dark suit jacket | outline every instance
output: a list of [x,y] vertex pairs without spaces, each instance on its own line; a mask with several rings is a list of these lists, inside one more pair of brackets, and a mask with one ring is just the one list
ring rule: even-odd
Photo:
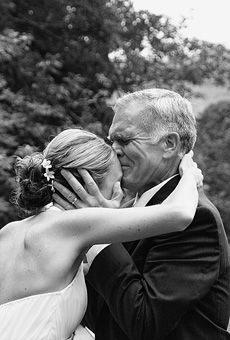
[[[104,249],[95,259],[87,276],[89,301],[85,319],[87,326],[96,333],[96,340],[202,340],[223,340],[230,339],[230,335],[226,331],[228,323],[230,307],[230,271],[229,248],[225,232],[218,211],[201,191],[198,207],[193,222],[184,232],[178,232],[127,243],[123,245],[119,244],[114,244]],[[174,177],[152,198],[148,205],[161,203],[173,190],[179,181],[179,177]]]

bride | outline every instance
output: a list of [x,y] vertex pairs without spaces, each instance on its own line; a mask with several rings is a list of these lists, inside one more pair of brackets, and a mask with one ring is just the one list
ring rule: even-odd
[[[202,180],[201,172],[193,161],[191,155],[184,156],[180,166],[181,179],[176,189],[161,205],[121,209],[99,208],[88,208],[64,211],[52,203],[53,185],[53,179],[66,184],[61,174],[62,169],[69,169],[74,176],[78,176],[78,169],[85,169],[89,171],[105,197],[110,200],[115,186],[117,187],[116,200],[113,196],[114,207],[118,207],[122,198],[122,192],[118,184],[122,175],[119,162],[112,148],[94,134],[78,129],[69,129],[62,132],[53,139],[41,154],[37,153],[17,160],[16,169],[18,187],[16,195],[16,202],[19,207],[26,215],[25,219],[9,223],[0,232],[0,340],[61,340],[73,338],[74,331],[80,324],[85,312],[87,304],[87,293],[84,279],[83,266],[83,259],[88,249],[93,245],[134,240],[177,231],[183,231],[190,223],[194,216],[198,200],[197,186]],[[183,199],[189,195],[190,200]]]

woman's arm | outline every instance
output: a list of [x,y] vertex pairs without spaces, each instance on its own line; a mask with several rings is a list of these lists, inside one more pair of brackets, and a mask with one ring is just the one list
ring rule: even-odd
[[56,229],[61,229],[60,232],[66,236],[72,238],[76,237],[81,246],[86,247],[96,244],[105,243],[112,243],[135,240],[172,232],[183,231],[191,222],[195,213],[198,201],[197,183],[200,181],[200,171],[191,165],[188,170],[184,170],[182,177],[177,187],[163,204],[146,207],[139,207],[123,209],[93,208],[88,208],[77,210],[61,211],[58,215],[54,224]]
[[[179,172],[181,176],[181,183],[180,183],[183,187],[183,183],[185,183],[190,180],[194,180],[195,181],[198,188],[202,186],[203,184],[203,176],[201,171],[197,166],[197,164],[193,161],[192,156],[193,158],[193,151],[191,151],[187,154],[185,154],[180,164],[179,168]],[[180,205],[180,199],[183,200],[194,199],[193,194],[194,194],[192,191],[190,194],[188,190],[188,196],[182,195],[178,194],[177,189],[178,191],[178,187],[164,200],[163,204],[167,204],[171,202],[173,203],[175,198]],[[196,195],[196,191],[195,190],[195,195]]]

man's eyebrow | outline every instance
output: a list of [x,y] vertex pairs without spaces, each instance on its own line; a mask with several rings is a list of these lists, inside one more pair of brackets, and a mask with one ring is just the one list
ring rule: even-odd
[[119,132],[111,133],[109,137],[111,139],[126,139],[133,138],[133,134],[131,132],[125,131],[123,132]]
[[119,135],[120,138],[126,139],[130,139],[134,137],[133,135],[134,134],[130,132],[126,132],[124,133]]

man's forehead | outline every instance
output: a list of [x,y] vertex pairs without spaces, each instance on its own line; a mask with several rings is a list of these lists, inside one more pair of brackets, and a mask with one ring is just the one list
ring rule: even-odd
[[112,124],[109,130],[109,136],[113,136],[115,135],[119,137],[126,136],[132,136],[135,130],[135,126],[132,124],[128,124],[126,121],[126,125],[124,122],[119,121],[117,122],[112,122]]
[[140,114],[141,110],[139,105],[135,106],[134,108],[133,104],[134,103],[130,104],[125,108],[121,108],[115,112],[113,120],[109,131],[109,135],[116,135],[124,136],[122,135],[128,136],[132,136],[137,133],[137,132],[141,127],[141,116]]

